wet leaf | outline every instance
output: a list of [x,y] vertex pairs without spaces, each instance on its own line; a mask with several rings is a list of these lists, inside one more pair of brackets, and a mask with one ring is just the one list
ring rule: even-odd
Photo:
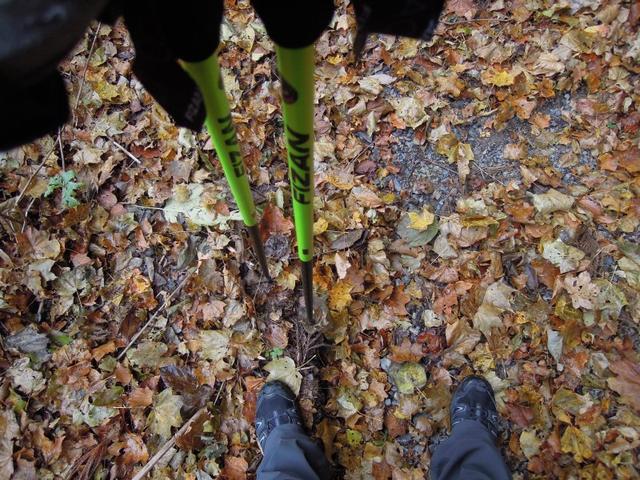
[[266,364],[264,368],[270,374],[267,378],[267,382],[280,381],[288,386],[296,396],[299,394],[302,381],[302,376],[297,369],[294,361],[289,357],[284,357],[275,359]]

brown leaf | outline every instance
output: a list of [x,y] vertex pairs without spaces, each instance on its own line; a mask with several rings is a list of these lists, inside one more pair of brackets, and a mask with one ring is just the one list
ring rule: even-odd
[[43,425],[39,425],[33,435],[33,443],[41,452],[45,462],[48,465],[57,460],[62,452],[62,443],[65,437],[64,435],[56,437],[52,442],[44,433]]
[[633,174],[640,172],[640,149],[637,147],[633,147],[625,151],[616,153],[615,157],[619,165],[630,173]]
[[399,316],[407,316],[408,313],[405,307],[408,302],[410,301],[410,297],[404,291],[404,286],[397,286],[394,290],[392,295],[385,303],[384,309],[388,313]]
[[389,436],[394,439],[398,437],[407,433],[408,425],[408,421],[400,419],[393,413],[395,411],[390,409],[386,411],[384,421],[385,427]]
[[201,414],[193,421],[192,421],[186,431],[181,435],[176,438],[176,443],[178,447],[185,451],[188,451],[202,448],[204,444],[202,440],[202,436],[204,433],[204,424],[212,419],[210,412],[206,412]]
[[507,418],[522,428],[525,428],[529,426],[533,420],[535,416],[533,410],[529,407],[522,405],[507,403],[505,407],[507,414]]
[[266,241],[271,235],[276,234],[290,235],[290,234],[294,227],[293,223],[289,218],[285,217],[281,209],[274,205],[268,204],[263,213],[259,228],[262,240]]
[[128,385],[132,379],[132,375],[128,368],[125,367],[121,364],[119,362],[114,371],[115,376],[118,382],[124,385]]
[[421,343],[412,343],[408,338],[404,338],[400,345],[391,345],[391,353],[388,357],[396,363],[408,362],[418,362],[425,356]]
[[135,389],[131,392],[127,398],[127,402],[129,406],[133,408],[142,407],[147,407],[153,403],[153,392],[150,388],[146,387],[140,387]]
[[640,412],[640,364],[632,362],[629,360],[619,360],[610,364],[609,369],[617,376],[608,379],[607,383],[610,388],[621,395],[621,401],[633,407],[636,411]]
[[248,464],[244,458],[240,457],[233,456],[227,455],[225,458],[225,463],[224,468],[222,472],[223,475],[230,480],[246,480],[247,476]]
[[147,461],[149,457],[146,445],[140,435],[133,433],[126,433],[124,442],[122,442],[124,447],[121,458],[122,462],[126,465],[132,465],[138,463],[142,463]]
[[447,9],[449,11],[456,14],[456,15],[464,17],[470,20],[474,17],[477,12],[477,8],[475,4],[474,0],[451,0],[446,3]]
[[199,385],[198,381],[190,368],[186,367],[181,367],[174,365],[168,365],[160,368],[160,374],[163,381],[166,385],[170,387],[179,394],[190,393],[195,393]]
[[257,395],[262,388],[265,382],[264,378],[254,377],[244,377],[246,388],[244,394],[243,415],[247,422],[252,423],[255,421]]
[[100,346],[95,348],[91,352],[94,360],[99,361],[106,355],[115,351],[116,347],[114,341],[110,341]]

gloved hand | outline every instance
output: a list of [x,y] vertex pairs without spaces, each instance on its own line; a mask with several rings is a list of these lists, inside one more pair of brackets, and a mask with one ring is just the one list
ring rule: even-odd
[[149,92],[180,126],[200,130],[205,117],[205,109],[201,93],[193,81],[177,62],[178,59],[194,62],[204,60],[217,49],[223,9],[223,0],[182,0],[179,4],[149,0],[25,0],[7,0],[0,3],[0,103],[5,121],[0,132],[0,150],[7,149],[30,141],[61,126],[69,117],[67,94],[61,78],[56,69],[57,65],[81,37],[90,21],[97,17],[104,21],[113,22],[122,15],[136,50],[133,71]]
[[354,44],[354,51],[358,58],[370,33],[378,33],[408,37],[424,40],[429,40],[435,31],[445,0],[353,0],[358,28],[358,32]]
[[[0,5],[0,101],[5,126],[0,131],[0,151],[31,141],[61,126],[69,116],[68,101],[64,85],[56,69],[58,63],[73,47],[81,37],[91,19],[98,17],[103,21],[112,22],[122,15],[136,49],[133,71],[149,92],[180,126],[200,130],[206,114],[203,99],[198,87],[177,63],[178,59],[194,62],[204,60],[217,49],[223,10],[223,0],[182,0],[179,4],[149,0],[4,0]],[[444,0],[353,0],[358,24],[358,34],[354,47],[358,56],[369,33],[383,33],[427,39],[433,34]],[[296,0],[251,0],[254,7],[264,22],[269,34],[276,44],[288,48],[305,47],[313,43],[330,23],[334,8],[332,0],[308,0],[302,9]]]

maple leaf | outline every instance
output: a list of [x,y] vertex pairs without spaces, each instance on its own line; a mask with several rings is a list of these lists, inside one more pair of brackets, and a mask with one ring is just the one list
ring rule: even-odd
[[75,198],[76,192],[82,185],[80,183],[73,181],[76,177],[75,171],[69,170],[50,178],[48,187],[44,194],[45,198],[49,196],[59,189],[62,193],[61,205],[63,209],[73,208],[79,205],[79,201]]
[[599,287],[592,282],[591,277],[587,271],[581,273],[577,276],[567,275],[564,279],[564,286],[571,298],[573,307],[575,308],[594,309],[594,303],[600,291]]
[[171,388],[168,388],[156,395],[152,411],[148,418],[148,427],[151,432],[165,439],[171,438],[171,427],[179,427],[183,424],[180,410],[183,404],[181,395],[174,395]]
[[299,394],[302,381],[302,376],[296,368],[295,363],[290,357],[282,357],[271,361],[265,365],[264,369],[270,373],[266,382],[280,381],[286,384],[296,396]]
[[229,350],[229,346],[231,334],[229,331],[219,330],[201,330],[199,336],[201,344],[200,354],[205,358],[209,360],[216,361],[222,360],[226,357]]
[[513,85],[514,81],[514,76],[509,72],[502,70],[503,71],[498,71],[490,75],[486,78],[487,83],[500,87],[508,86]]

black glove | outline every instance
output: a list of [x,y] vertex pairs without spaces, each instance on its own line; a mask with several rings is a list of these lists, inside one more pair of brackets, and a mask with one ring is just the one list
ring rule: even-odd
[[266,31],[275,44],[282,47],[294,49],[310,46],[317,40],[330,23],[334,12],[334,5],[333,0],[308,0],[304,2],[293,0],[251,0],[252,5],[265,25]]
[[69,111],[67,96],[62,80],[56,70],[57,64],[73,47],[81,37],[91,19],[98,17],[102,20],[112,22],[122,15],[131,35],[136,50],[133,71],[155,99],[174,119],[179,126],[200,130],[206,114],[202,96],[197,86],[178,64],[177,60],[202,61],[217,49],[223,9],[223,0],[182,0],[177,8],[173,2],[157,2],[150,0],[116,0],[109,3],[105,0],[6,0],[0,3],[0,100],[5,127],[0,130],[0,151],[25,143],[57,128],[68,119]]
[[355,8],[358,31],[354,44],[354,50],[357,58],[360,55],[369,33],[379,33],[416,38],[416,39],[429,40],[436,28],[445,0],[352,0]]

